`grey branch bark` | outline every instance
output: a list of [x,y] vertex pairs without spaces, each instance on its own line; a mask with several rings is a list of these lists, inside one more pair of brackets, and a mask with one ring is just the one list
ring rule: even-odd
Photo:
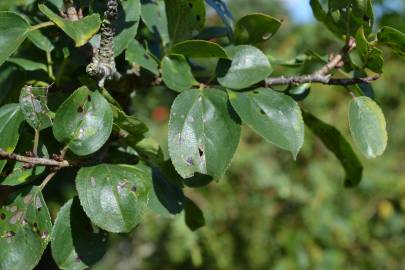
[[311,74],[292,76],[269,77],[265,81],[266,86],[285,85],[297,85],[307,83],[319,83],[329,85],[339,85],[346,86],[353,85],[361,83],[369,83],[376,80],[380,78],[380,75],[370,76],[365,77],[345,78],[333,78],[330,74],[333,69],[343,67],[345,57],[355,48],[356,44],[354,38],[350,38],[346,45],[340,50],[340,52],[329,59],[328,63],[318,70]]
[[52,159],[43,158],[35,157],[29,157],[7,152],[0,148],[0,160],[13,160],[29,164],[37,165],[41,165],[45,166],[62,168],[65,167],[69,167],[70,165],[68,161],[64,160],[59,161]]

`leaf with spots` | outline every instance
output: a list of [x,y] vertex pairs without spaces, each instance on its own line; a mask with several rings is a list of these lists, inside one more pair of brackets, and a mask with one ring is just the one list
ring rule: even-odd
[[47,88],[40,87],[24,86],[21,91],[19,100],[21,111],[23,112],[25,119],[30,126],[36,130],[40,131],[41,130],[50,127],[52,124],[51,114],[49,109],[47,105]]
[[351,134],[356,144],[364,156],[368,158],[374,158],[381,155],[385,151],[387,144],[387,135],[385,117],[380,107],[371,98],[364,96],[354,98],[350,103],[349,110],[349,123]]
[[189,39],[198,35],[203,28],[205,23],[205,5],[204,0],[165,0],[167,18],[168,22],[168,27],[171,40],[172,44]]
[[64,269],[72,269],[79,270],[86,269],[100,260],[105,253],[107,246],[107,240],[108,234],[92,224],[84,212],[77,197],[70,200],[60,209],[51,234],[53,240],[51,244],[52,251],[52,255],[59,268]]
[[33,269],[39,261],[50,239],[50,235],[52,228],[51,220],[48,209],[42,196],[41,192],[38,187],[33,186],[15,193],[11,195],[9,199],[0,209],[0,269],[14,270],[27,269]]
[[[19,104],[8,104],[0,107],[0,148],[10,153],[14,151],[15,147],[16,147],[20,136],[19,129],[21,124],[24,120],[24,116],[20,108]],[[2,171],[6,163],[6,160],[0,160],[0,172]]]
[[210,88],[202,90],[188,90],[183,92],[177,97],[172,106],[169,123],[169,153],[175,168],[183,178],[188,178],[192,176],[196,173],[206,174],[212,176],[217,179],[223,176],[231,161],[239,143],[241,127],[240,126],[240,120],[228,103],[228,100],[225,92],[218,89]]
[[81,204],[85,212],[92,222],[101,228],[107,231],[117,233],[129,232],[137,225],[141,222],[144,213],[147,208],[150,193],[152,186],[151,172],[150,168],[139,164],[134,166],[126,165],[116,165],[102,164],[93,167],[81,168],[76,177],[76,186]]
[[299,106],[292,98],[286,95],[267,88],[260,88],[249,92],[238,92],[228,91],[229,98],[232,105],[242,120],[248,124],[251,128],[268,141],[283,149],[290,151],[295,159],[304,141],[304,124]]
[[71,151],[78,155],[82,156],[92,154],[101,148],[108,139],[111,133],[113,124],[113,114],[111,106],[103,96],[97,91],[91,92],[87,87],[83,86],[75,91],[58,109],[55,116],[53,128],[53,134],[58,141],[67,145]]

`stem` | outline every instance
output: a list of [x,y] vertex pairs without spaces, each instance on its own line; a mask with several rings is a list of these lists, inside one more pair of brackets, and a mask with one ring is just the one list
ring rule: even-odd
[[47,64],[48,74],[51,79],[54,80],[55,80],[55,76],[54,76],[52,64],[53,64],[51,54],[52,53],[48,51],[46,52]]
[[46,185],[51,181],[49,180],[53,180],[51,179],[56,175],[57,171],[55,171],[51,173],[47,175],[47,176],[44,180],[39,187],[40,191],[42,191]]
[[38,30],[39,29],[44,28],[55,25],[55,23],[51,21],[47,21],[49,22],[38,23],[40,24],[35,25],[30,28],[30,31]]
[[9,153],[5,151],[2,149],[0,149],[0,160],[13,160],[25,163],[27,163],[35,165],[40,165],[54,167],[61,168],[70,166],[70,164],[68,161],[64,160],[59,161],[57,160],[45,158],[31,157],[24,156],[13,153]]
[[35,157],[39,156],[38,155],[38,151],[39,137],[40,133],[39,130],[35,129],[34,143],[33,148],[33,152]]

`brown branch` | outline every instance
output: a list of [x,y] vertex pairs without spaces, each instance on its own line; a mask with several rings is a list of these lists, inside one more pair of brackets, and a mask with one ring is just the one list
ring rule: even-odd
[[311,74],[292,76],[269,77],[265,81],[266,86],[285,85],[297,85],[307,83],[319,83],[329,85],[339,85],[346,86],[353,85],[361,83],[369,83],[376,80],[380,78],[380,75],[370,76],[365,77],[345,78],[332,78],[330,73],[333,69],[343,67],[345,57],[356,47],[355,39],[351,37],[346,45],[342,48],[338,54],[331,56],[327,64],[326,64],[318,70]]
[[56,167],[61,168],[70,166],[69,162],[65,160],[58,161],[53,159],[42,158],[36,157],[32,157],[24,156],[13,153],[11,153],[7,152],[0,148],[0,160],[13,160],[29,164],[36,165],[40,165],[52,167]]

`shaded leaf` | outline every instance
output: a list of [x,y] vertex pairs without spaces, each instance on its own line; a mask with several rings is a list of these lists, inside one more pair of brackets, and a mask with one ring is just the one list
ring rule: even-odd
[[225,28],[228,35],[231,39],[233,37],[234,23],[234,21],[233,16],[226,3],[224,0],[205,0],[207,4],[211,6],[217,13],[225,24],[226,28]]
[[52,231],[52,241],[51,245],[53,258],[60,269],[73,269],[77,270],[86,269],[100,260],[105,253],[107,246],[107,234],[92,224],[82,209],[77,197],[72,198],[60,209]]
[[196,35],[203,29],[205,22],[205,5],[204,0],[165,0],[166,12],[168,24],[169,33],[172,43],[177,43],[177,42],[189,39]]
[[112,105],[111,104],[112,108],[114,117],[114,129],[121,133],[121,136],[128,140],[133,144],[137,143],[144,138],[144,135],[148,130],[147,126],[137,118],[133,116],[126,115],[123,111]]
[[185,222],[189,229],[193,231],[197,230],[205,225],[205,219],[202,210],[190,199],[186,197],[185,198]]
[[[21,124],[24,120],[24,116],[20,109],[19,104],[8,104],[0,107],[0,148],[7,152],[12,153],[16,146],[20,136],[19,129]],[[2,171],[6,163],[6,160],[0,160],[0,172]]]
[[163,45],[167,45],[170,41],[167,19],[166,15],[165,4],[164,0],[141,0],[141,7],[142,19],[150,31],[160,37],[163,42]]
[[115,30],[117,34],[114,38],[114,56],[118,56],[120,54],[128,47],[129,43],[133,40],[136,35],[138,29],[139,21],[140,21],[141,7],[140,0],[128,0],[126,1],[122,1],[122,9],[119,9],[118,16],[114,23]]
[[339,131],[334,127],[321,121],[321,120],[309,113],[305,112],[304,111],[303,116],[305,123],[311,130],[338,159],[343,167],[345,171],[345,186],[350,187],[356,186],[361,181],[363,168],[362,164],[353,150],[350,144]]

